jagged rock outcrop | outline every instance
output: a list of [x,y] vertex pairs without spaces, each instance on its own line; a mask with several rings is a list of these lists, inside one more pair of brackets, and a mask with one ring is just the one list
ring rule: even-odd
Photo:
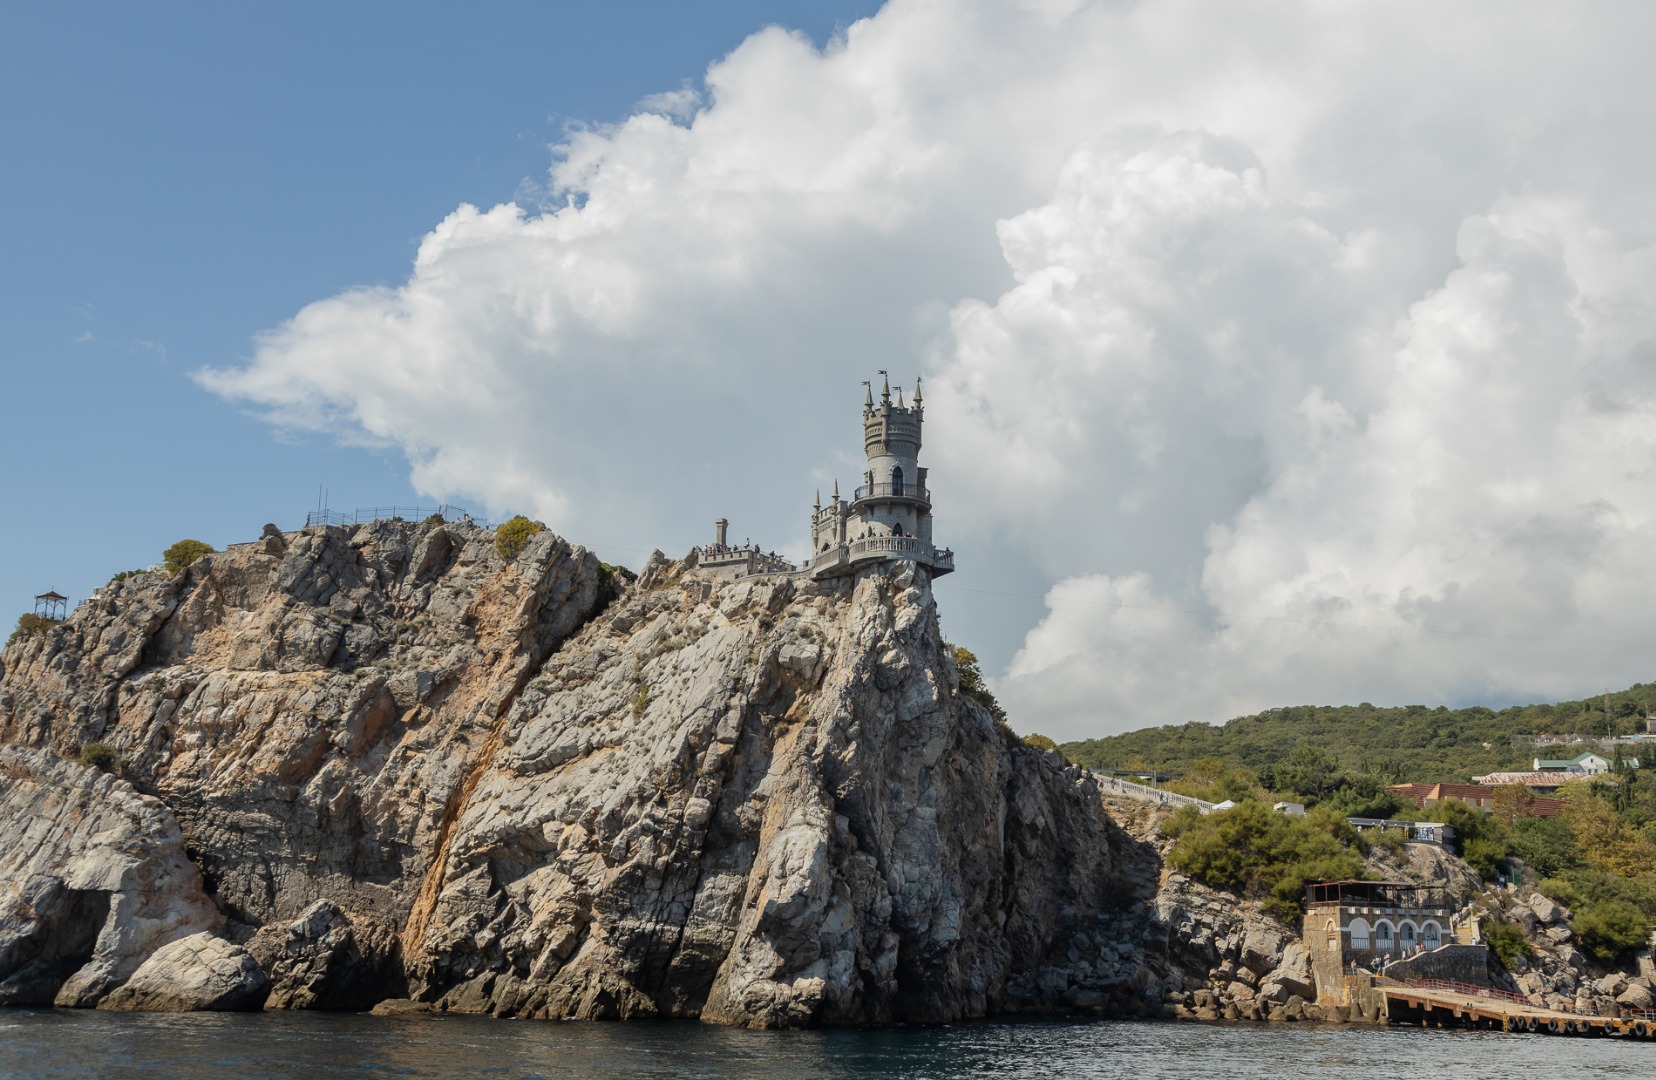
[[129,978],[150,955],[172,941],[216,925],[220,918],[203,892],[201,874],[186,855],[179,823],[159,799],[137,793],[127,782],[38,749],[0,745],[0,1004],[92,1005]]
[[[514,560],[500,557],[489,533],[466,525],[382,523],[277,534],[203,558],[180,576],[140,575],[112,585],[59,627],[7,649],[0,674],[0,740],[28,747],[37,786],[92,784],[96,800],[132,800],[171,817],[200,879],[155,881],[144,901],[203,915],[166,938],[122,944],[78,1001],[248,1002],[254,992],[215,994],[251,963],[277,1007],[358,1007],[406,997],[452,1010],[528,1016],[680,1016],[762,1026],[950,1019],[1011,1011],[1098,1010],[1144,1000],[1146,974],[1115,929],[1149,925],[1156,856],[1111,822],[1088,775],[1018,741],[958,691],[924,571],[903,565],[824,583],[782,577],[726,582],[659,557],[606,608],[615,586],[590,553],[543,532]],[[34,918],[31,961],[83,984],[80,939],[59,929],[97,916]],[[117,749],[121,781],[61,761],[95,740]],[[40,873],[64,882],[71,856],[46,855]],[[23,972],[15,949],[0,954],[0,979]],[[12,854],[10,807],[0,861]]]

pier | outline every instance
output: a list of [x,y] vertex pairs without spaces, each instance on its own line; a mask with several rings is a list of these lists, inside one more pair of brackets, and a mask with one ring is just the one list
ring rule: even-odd
[[[1384,1003],[1384,1016],[1389,1023],[1442,1028],[1468,1028],[1523,1033],[1585,1037],[1613,1037],[1649,1040],[1656,1036],[1656,1011],[1628,1011],[1619,1016],[1602,1016],[1560,1012],[1539,1007],[1517,995],[1491,988],[1442,980],[1412,980],[1407,983],[1381,978],[1373,980],[1371,992]],[[1355,988],[1354,996],[1364,996],[1362,990]]]

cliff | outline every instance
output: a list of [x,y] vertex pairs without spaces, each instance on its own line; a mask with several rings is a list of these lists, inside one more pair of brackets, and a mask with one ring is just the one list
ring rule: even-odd
[[[113,584],[56,628],[12,644],[0,666],[0,1000],[135,1008],[364,1007],[393,997],[460,1011],[539,1017],[689,1017],[754,1026],[939,1021],[999,1013],[1111,1008],[1142,997],[1147,972],[1117,931],[1150,925],[1156,854],[1114,825],[1086,773],[1023,745],[959,692],[924,569],[898,565],[823,584],[782,577],[729,582],[656,555],[635,585],[619,589],[590,552],[543,532],[514,560],[500,557],[489,534],[472,526],[384,522],[279,534],[203,558],[179,576],[139,575]],[[108,743],[120,757],[113,777],[76,763],[88,743]]]

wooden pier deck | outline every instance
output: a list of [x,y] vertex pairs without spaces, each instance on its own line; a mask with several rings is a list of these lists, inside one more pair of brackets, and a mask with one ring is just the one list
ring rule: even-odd
[[1656,1038],[1656,1013],[1643,1012],[1613,1017],[1560,1012],[1538,1007],[1513,995],[1493,990],[1431,980],[1406,985],[1381,978],[1374,983],[1374,991],[1385,998],[1387,1018],[1392,1023],[1439,1027],[1466,1027],[1513,1032],[1588,1037],[1616,1037],[1646,1040]]

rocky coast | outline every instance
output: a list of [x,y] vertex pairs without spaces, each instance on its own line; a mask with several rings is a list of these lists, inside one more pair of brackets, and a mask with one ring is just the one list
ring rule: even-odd
[[[141,573],[111,583],[59,625],[13,641],[0,659],[0,1002],[125,1009],[377,1009],[548,1018],[678,1017],[757,1027],[937,1022],[1005,1014],[1158,1015],[1296,1020],[1365,1018],[1317,1008],[1304,944],[1256,905],[1167,871],[1153,808],[1111,800],[1088,772],[1024,743],[961,688],[924,567],[898,563],[823,582],[785,573],[735,579],[656,554],[630,584],[581,547],[543,531],[510,559],[472,524],[383,522],[280,532],[203,557],[179,574]],[[1521,893],[1489,894],[1459,859],[1412,844],[1403,856],[1376,855],[1375,873],[1446,884],[1460,901],[1497,904],[1536,938],[1533,960],[1509,975],[1527,992],[1590,1005],[1649,996],[1651,972],[1595,973],[1575,947],[1557,905]],[[80,764],[87,745],[109,746],[113,765]]]

